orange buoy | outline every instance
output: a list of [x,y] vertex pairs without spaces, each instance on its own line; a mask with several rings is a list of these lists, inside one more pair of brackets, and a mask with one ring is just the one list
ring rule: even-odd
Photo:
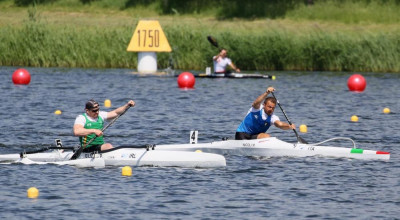
[[347,84],[350,91],[359,92],[363,92],[365,89],[367,84],[365,79],[362,75],[358,74],[354,74],[348,79]]
[[14,84],[21,84],[28,85],[30,83],[31,77],[28,71],[22,68],[20,68],[15,71],[12,76],[12,80]]
[[193,74],[189,72],[182,72],[178,77],[177,81],[179,88],[193,88],[195,84],[195,78]]

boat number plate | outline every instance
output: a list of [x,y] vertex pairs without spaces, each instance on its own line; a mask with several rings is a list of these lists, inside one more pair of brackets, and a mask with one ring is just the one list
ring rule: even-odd
[[243,147],[255,147],[255,144],[253,143],[243,143]]
[[94,157],[102,158],[102,154],[96,153],[86,153],[85,156],[85,158],[96,158]]

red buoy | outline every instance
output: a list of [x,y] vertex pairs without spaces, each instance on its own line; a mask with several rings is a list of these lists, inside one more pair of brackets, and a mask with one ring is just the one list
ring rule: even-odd
[[15,71],[12,76],[12,80],[14,84],[21,84],[28,85],[30,83],[31,77],[28,71],[22,68],[20,68]]
[[347,84],[350,91],[359,92],[363,92],[365,89],[367,84],[365,79],[362,75],[358,74],[354,74],[348,79]]
[[189,72],[182,72],[178,77],[177,81],[179,88],[193,88],[195,84],[195,78],[193,74]]

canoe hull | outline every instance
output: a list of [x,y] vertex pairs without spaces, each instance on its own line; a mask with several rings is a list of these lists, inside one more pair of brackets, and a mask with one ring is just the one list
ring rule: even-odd
[[[106,166],[144,166],[167,167],[203,168],[223,167],[227,165],[224,156],[215,154],[208,153],[186,152],[182,151],[178,152],[172,151],[155,150],[137,149],[128,149],[122,148],[102,153],[82,153],[76,161],[84,160],[92,158],[100,158],[104,161]],[[67,164],[76,165],[76,162],[64,162],[69,160],[73,154],[72,152],[62,152],[55,150],[47,153],[26,154],[25,157],[32,161],[39,162]],[[0,161],[16,161],[20,159],[20,154],[6,154],[4,155],[0,155]]]
[[340,158],[350,158],[371,160],[369,159],[390,160],[390,154],[386,152],[341,147],[329,146],[316,146],[309,144],[295,144],[282,141],[274,137],[269,138],[252,140],[234,140],[218,141],[209,143],[193,144],[169,145],[157,145],[157,149],[164,150],[187,151],[194,151],[199,150],[206,152],[220,154],[251,156],[272,157],[299,157],[318,156]]

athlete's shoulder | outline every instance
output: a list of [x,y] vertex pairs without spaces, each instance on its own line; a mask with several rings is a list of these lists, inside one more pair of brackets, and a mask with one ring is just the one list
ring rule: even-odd
[[79,124],[84,125],[86,121],[86,119],[84,115],[85,114],[81,114],[77,116],[75,120],[74,124]]
[[108,112],[102,111],[99,112],[99,117],[104,120],[108,120],[107,119]]
[[280,120],[278,116],[274,114],[271,115],[271,120],[272,122],[279,121]]
[[265,106],[261,104],[259,108],[256,108],[252,106],[250,109],[251,112],[257,112],[261,111],[264,107]]

